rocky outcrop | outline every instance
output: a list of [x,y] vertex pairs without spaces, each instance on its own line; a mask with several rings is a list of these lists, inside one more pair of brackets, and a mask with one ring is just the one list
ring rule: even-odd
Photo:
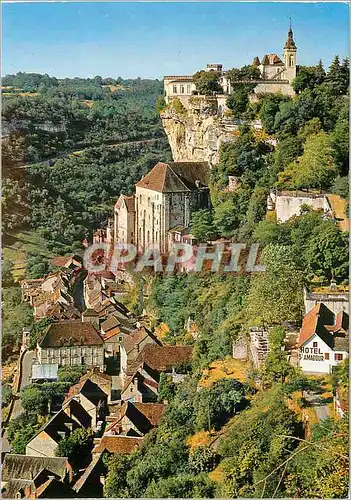
[[174,161],[207,161],[214,165],[219,162],[219,151],[221,143],[234,140],[237,134],[238,124],[222,116],[222,108],[216,97],[195,96],[182,103],[178,99],[169,103],[165,110],[161,113],[162,123],[172,151]]

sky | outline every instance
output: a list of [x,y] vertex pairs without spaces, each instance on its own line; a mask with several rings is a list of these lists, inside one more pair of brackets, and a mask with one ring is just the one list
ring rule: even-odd
[[231,3],[207,2],[180,3],[174,2],[45,2],[39,3],[2,3],[3,44],[2,75],[19,71],[45,73],[58,77],[91,77],[98,75],[103,77],[142,78],[161,78],[165,75],[188,75],[204,68],[207,63],[222,63],[225,69],[250,64],[257,54],[260,58],[266,53],[276,53],[281,56],[291,16],[297,50],[297,63],[303,65],[314,65],[321,58],[327,67],[336,53],[342,58],[349,55],[349,6],[345,3],[320,2],[312,3],[284,2],[235,2]]

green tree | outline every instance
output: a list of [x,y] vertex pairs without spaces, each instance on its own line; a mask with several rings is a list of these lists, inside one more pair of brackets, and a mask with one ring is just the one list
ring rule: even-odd
[[213,217],[212,210],[208,209],[200,209],[193,213],[191,221],[191,229],[192,233],[199,242],[204,242],[210,240],[214,238],[216,234],[215,226],[213,221]]
[[110,498],[125,498],[129,496],[127,481],[127,475],[128,471],[132,468],[133,464],[133,455],[126,455],[112,454],[108,459],[107,465],[108,467],[108,472],[105,483],[104,488],[104,496]]
[[78,428],[73,431],[69,437],[65,438],[60,441],[56,451],[56,456],[66,457],[69,459],[70,463],[75,470],[78,470],[89,458],[92,449],[93,443],[93,433],[91,429]]
[[235,229],[238,228],[240,220],[239,221],[237,206],[234,200],[234,197],[231,197],[215,206],[214,213],[214,224],[220,235],[225,237],[229,237],[233,236]]
[[266,268],[266,272],[260,272],[252,278],[250,290],[247,301],[247,318],[249,322],[259,322],[268,325],[280,324],[285,321],[299,321],[302,317],[303,306],[302,287],[304,280],[304,274],[301,269],[300,264],[296,262],[296,256],[292,249],[286,246],[270,244],[263,250],[261,259]]
[[324,131],[317,134],[309,136],[306,140],[303,155],[297,160],[289,165],[279,176],[279,181],[282,185],[287,184],[296,188],[315,188],[324,189],[328,188],[333,180],[337,175],[337,168],[333,158],[333,151],[330,138]]
[[346,94],[349,86],[349,60],[345,59],[341,65],[339,55],[336,55],[333,60],[331,64],[327,73],[326,80],[327,84],[330,86],[334,95]]
[[219,73],[212,71],[198,71],[193,77],[193,81],[196,87],[196,90],[202,95],[212,95],[217,92],[217,93],[221,93],[223,90],[219,83]]
[[214,498],[215,490],[215,483],[208,478],[206,474],[201,474],[195,477],[190,474],[182,474],[178,476],[162,479],[157,482],[152,482],[146,491],[145,495],[150,498]]
[[40,389],[40,388],[34,385],[30,385],[23,389],[21,393],[21,404],[27,413],[31,414],[35,414],[46,415],[48,412],[48,404],[49,402],[47,397]]
[[349,260],[348,241],[348,234],[342,231],[331,221],[325,221],[315,228],[304,252],[304,257],[311,273],[322,279],[331,279],[332,275],[338,280],[348,279],[348,264]]

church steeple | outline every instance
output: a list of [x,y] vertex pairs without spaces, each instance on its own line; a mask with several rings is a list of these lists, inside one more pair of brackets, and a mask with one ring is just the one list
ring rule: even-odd
[[293,38],[293,32],[291,24],[291,18],[290,20],[290,25],[288,33],[288,36],[285,44],[284,49],[297,49],[295,42]]
[[291,83],[296,76],[296,65],[297,47],[294,40],[293,36],[293,32],[291,24],[291,18],[290,21],[290,25],[286,42],[284,48],[284,60],[285,70],[283,76],[286,79]]

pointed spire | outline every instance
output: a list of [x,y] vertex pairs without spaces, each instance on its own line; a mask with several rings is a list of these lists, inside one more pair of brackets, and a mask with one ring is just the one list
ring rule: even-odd
[[293,33],[291,21],[291,18],[288,19],[290,19],[290,23],[289,27],[288,36],[285,44],[284,49],[295,49],[297,48],[295,42],[293,38]]
[[253,61],[252,66],[255,66],[256,67],[260,65],[260,61],[258,56],[256,56]]

